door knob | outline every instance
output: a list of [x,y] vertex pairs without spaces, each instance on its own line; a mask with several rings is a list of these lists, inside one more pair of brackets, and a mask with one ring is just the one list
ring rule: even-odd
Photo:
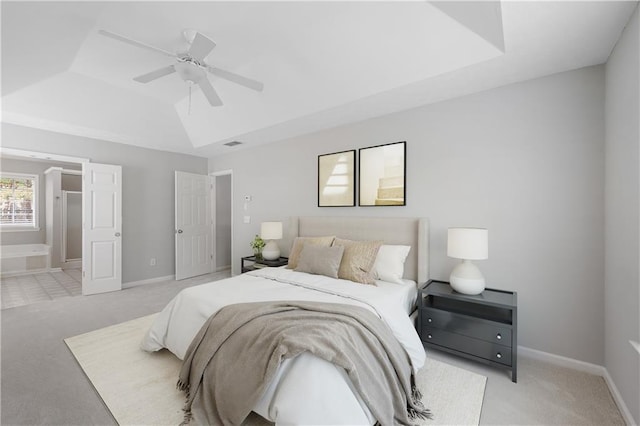
[[121,236],[120,232],[116,232],[115,235],[115,237],[120,237]]
[[178,229],[177,233],[179,234],[183,233],[183,230],[179,229]]

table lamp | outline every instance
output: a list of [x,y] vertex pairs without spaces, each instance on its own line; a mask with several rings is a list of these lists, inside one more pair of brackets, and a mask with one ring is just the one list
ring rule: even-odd
[[275,240],[283,239],[283,231],[282,222],[263,222],[261,225],[261,230],[260,237],[267,242],[262,251],[262,257],[266,260],[277,260],[280,256],[280,250]]
[[450,285],[457,292],[469,295],[476,295],[481,293],[485,287],[485,280],[482,274],[476,265],[470,261],[488,259],[488,230],[479,228],[448,228],[448,243],[447,256],[463,260],[457,265],[450,274]]

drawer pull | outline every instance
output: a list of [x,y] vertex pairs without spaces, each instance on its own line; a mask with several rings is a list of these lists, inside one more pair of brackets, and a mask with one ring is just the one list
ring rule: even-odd
[[432,318],[428,318],[427,321],[429,323],[433,322],[432,321]]
[[427,336],[428,339],[431,339],[432,337],[431,333],[430,335],[429,333]]
[[502,358],[502,354],[498,352],[496,355],[497,358],[500,359]]
[[502,338],[502,336],[499,332],[496,336],[497,340],[501,340]]

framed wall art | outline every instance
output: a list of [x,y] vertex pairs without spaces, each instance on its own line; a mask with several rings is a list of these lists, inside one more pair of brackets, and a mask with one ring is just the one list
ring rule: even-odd
[[406,206],[406,141],[358,149],[359,151],[359,206]]
[[355,150],[349,150],[335,153],[320,155],[318,157],[318,207],[355,207]]

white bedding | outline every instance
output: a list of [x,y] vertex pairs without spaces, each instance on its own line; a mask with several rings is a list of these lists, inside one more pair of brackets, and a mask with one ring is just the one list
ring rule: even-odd
[[416,309],[417,294],[418,294],[416,281],[403,279],[401,284],[384,282],[386,281],[376,280],[376,286],[384,289],[389,292],[389,298],[396,300],[394,301],[390,300],[390,303],[397,303],[404,308],[405,312],[409,315]]
[[[223,307],[234,303],[283,300],[304,300],[350,304],[364,307],[378,314],[388,325],[409,356],[415,372],[425,363],[425,354],[422,344],[408,315],[415,302],[415,283],[409,282],[405,285],[383,283],[376,286],[357,284],[349,281],[308,274],[282,268],[265,268],[228,279],[185,289],[178,294],[160,313],[142,341],[141,347],[148,352],[167,348],[182,360],[190,343],[205,321],[213,314]],[[374,424],[375,420],[355,391],[344,370],[309,354],[304,354],[283,363],[273,381],[253,410],[275,423],[302,424]]]

